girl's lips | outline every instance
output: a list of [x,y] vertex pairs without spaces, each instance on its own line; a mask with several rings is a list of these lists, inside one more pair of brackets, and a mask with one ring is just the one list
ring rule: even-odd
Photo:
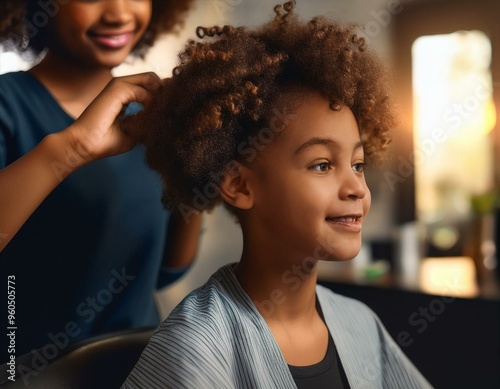
[[348,216],[344,217],[339,217],[327,218],[326,221],[332,226],[340,228],[346,229],[353,232],[357,232],[361,231],[362,227],[361,221],[361,217],[355,216]]
[[123,33],[114,35],[108,34],[104,35],[96,34],[90,34],[90,36],[94,41],[103,46],[107,48],[114,49],[119,49],[124,47],[129,44],[133,36],[132,32]]

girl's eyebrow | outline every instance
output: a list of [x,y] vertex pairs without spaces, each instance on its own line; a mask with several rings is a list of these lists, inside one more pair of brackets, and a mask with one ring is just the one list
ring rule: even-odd
[[[333,140],[328,138],[324,138],[314,137],[304,143],[295,150],[294,155],[297,155],[303,152],[307,149],[313,146],[320,145],[326,146],[337,150],[341,147]],[[353,150],[354,151],[361,147],[363,147],[363,143],[360,141],[354,145]]]
[[313,146],[320,145],[330,147],[334,149],[338,149],[340,147],[339,146],[334,140],[327,138],[314,137],[304,143],[295,150],[294,155],[297,155],[303,152],[307,149]]
[[360,141],[356,143],[353,149],[353,151],[355,151],[359,148],[363,148],[364,146],[362,141]]

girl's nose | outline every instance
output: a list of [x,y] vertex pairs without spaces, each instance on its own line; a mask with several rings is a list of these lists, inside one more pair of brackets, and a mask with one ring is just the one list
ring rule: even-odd
[[102,15],[102,19],[105,23],[110,24],[121,25],[125,24],[129,22],[133,19],[133,15],[130,4],[132,0],[107,0],[102,2],[103,10]]
[[368,189],[364,177],[358,173],[352,170],[348,170],[343,176],[339,191],[339,195],[341,199],[352,199],[354,200],[359,199],[363,199],[367,195]]

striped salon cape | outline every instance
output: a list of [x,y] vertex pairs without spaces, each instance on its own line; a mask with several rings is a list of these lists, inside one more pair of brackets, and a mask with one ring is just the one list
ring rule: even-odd
[[[234,273],[234,263],[221,268],[202,286],[188,295],[156,330],[136,365],[121,389],[161,389],[165,388],[212,389],[237,388],[288,389],[296,387],[286,362],[265,321],[239,283]],[[431,386],[395,343],[373,311],[359,301],[334,293],[318,284],[316,292],[326,323],[335,343],[351,389],[414,389],[431,388]]]

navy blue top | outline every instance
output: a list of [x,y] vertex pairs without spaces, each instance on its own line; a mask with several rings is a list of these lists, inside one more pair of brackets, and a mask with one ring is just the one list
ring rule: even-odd
[[[16,284],[16,356],[51,343],[65,345],[63,332],[70,341],[121,329],[157,325],[159,320],[154,298],[154,291],[177,279],[184,272],[161,269],[169,214],[164,209],[161,203],[161,183],[159,177],[145,165],[143,149],[137,147],[130,152],[91,163],[72,174],[55,189],[29,219],[0,255],[2,279],[5,287],[7,275],[14,275]],[[24,71],[0,75],[0,168],[4,167],[34,148],[46,135],[62,130],[75,121],[61,107],[49,92],[36,78]],[[64,164],[54,163],[54,172],[65,168]],[[6,307],[2,306],[2,312],[7,313]],[[7,315],[1,314],[3,322]]]

